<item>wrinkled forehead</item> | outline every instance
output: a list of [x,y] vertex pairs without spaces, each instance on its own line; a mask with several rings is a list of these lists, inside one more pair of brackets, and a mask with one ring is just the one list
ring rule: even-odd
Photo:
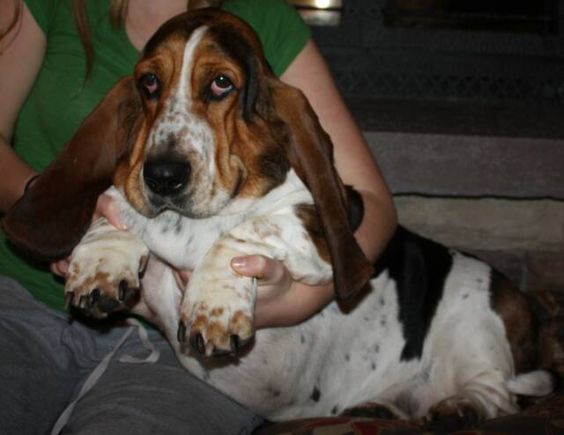
[[149,41],[144,51],[142,61],[157,56],[162,52],[166,52],[175,57],[176,63],[181,63],[186,55],[192,56],[204,53],[215,54],[239,64],[243,66],[248,58],[252,53],[259,54],[260,59],[262,51],[261,45],[253,31],[247,24],[235,17],[219,11],[206,10],[184,13],[170,20],[161,27]]

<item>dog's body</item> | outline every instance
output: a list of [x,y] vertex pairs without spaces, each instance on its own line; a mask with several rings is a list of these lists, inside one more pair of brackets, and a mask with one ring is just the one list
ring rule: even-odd
[[[433,406],[445,399],[455,405],[472,405],[482,417],[492,417],[517,411],[516,394],[543,395],[550,390],[550,379],[541,370],[518,377],[509,340],[514,338],[519,368],[532,367],[528,352],[534,352],[526,304],[516,290],[502,287],[503,279],[485,263],[427,240],[400,228],[380,261],[378,273],[351,312],[344,312],[335,301],[316,316],[298,326],[257,331],[252,347],[238,358],[210,359],[188,350],[176,339],[182,295],[169,265],[158,261],[150,262],[143,280],[143,303],[137,309],[160,326],[175,349],[181,362],[189,371],[259,414],[274,420],[336,414],[359,403],[372,402],[383,404],[402,417],[425,416]],[[229,232],[240,236],[250,215],[242,222],[231,217],[194,220],[169,212],[149,220],[138,213],[113,189],[112,194],[121,206],[129,231],[127,235],[106,224],[94,229],[74,251],[72,267],[80,267],[81,272],[68,289],[75,292],[83,281],[88,281],[88,291],[101,285],[91,280],[97,275],[108,276],[115,284],[136,274],[141,258],[147,254],[145,244],[154,255],[177,268],[195,268],[208,250]],[[272,257],[290,257],[308,272],[312,284],[328,279],[326,265],[317,270],[313,261],[292,249],[293,236],[266,249],[267,240],[245,232],[245,249],[238,250],[237,254],[263,253]],[[507,291],[516,311],[512,320],[495,311],[497,292]],[[265,204],[275,204],[275,208],[256,208],[270,216],[278,212],[287,225],[291,203],[283,196],[284,207],[268,196]],[[526,328],[521,337],[509,337],[504,320]],[[233,299],[226,295],[216,306],[227,309]],[[122,243],[119,247],[107,243],[107,237]],[[289,223],[285,231],[290,234],[292,225],[302,226],[299,222]],[[229,271],[228,257],[223,257],[225,271]],[[303,193],[295,197],[303,204]],[[91,273],[84,269],[95,265]],[[135,234],[144,241],[140,245]]]
[[[200,11],[171,20],[154,36],[136,70],[134,89],[131,78],[120,82],[82,127],[66,149],[3,222],[14,243],[43,257],[56,257],[74,248],[66,290],[68,303],[98,317],[127,307],[146,316],[161,328],[189,371],[270,420],[334,414],[367,400],[384,404],[396,414],[406,417],[471,410],[485,418],[516,411],[516,394],[544,395],[551,390],[550,376],[536,369],[533,322],[525,299],[485,263],[417,236],[400,228],[373,273],[353,238],[347,211],[352,205],[332,165],[330,144],[302,96],[273,78],[264,63],[255,35],[237,19],[216,11]],[[313,285],[334,281],[337,294],[352,297],[345,308],[334,302],[299,326],[253,331],[253,312],[256,294],[255,280],[234,274],[229,264],[233,256],[259,254],[281,260],[295,279]],[[115,197],[129,231],[118,231],[102,220],[94,224],[81,240],[97,196],[111,183],[117,186],[108,192]],[[194,270],[186,289],[178,286],[171,267]],[[53,211],[53,197],[67,213],[62,217]],[[109,124],[108,133],[94,129],[101,121]],[[36,230],[38,219],[54,228]],[[138,274],[146,267],[141,293]],[[80,170],[82,165],[93,165],[95,171]],[[212,354],[232,354],[216,360]]]

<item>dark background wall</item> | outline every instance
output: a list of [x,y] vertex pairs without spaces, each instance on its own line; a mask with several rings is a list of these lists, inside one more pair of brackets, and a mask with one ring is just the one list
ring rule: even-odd
[[[344,0],[341,25],[337,27],[314,27],[314,35],[329,62],[345,96],[349,98],[382,98],[467,99],[486,101],[520,101],[564,104],[564,0],[533,0],[530,19],[523,17],[523,8],[518,7],[519,3],[527,4],[526,0],[509,2],[498,0],[465,2],[475,11],[465,13],[460,8],[453,10],[453,4],[465,4],[463,0]],[[486,5],[513,4],[513,14],[502,14],[500,8],[480,11],[480,3]],[[414,4],[431,6],[410,12]],[[435,16],[430,16],[433,3]]]

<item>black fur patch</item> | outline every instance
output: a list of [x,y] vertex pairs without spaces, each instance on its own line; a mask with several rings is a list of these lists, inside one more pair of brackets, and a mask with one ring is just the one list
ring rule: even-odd
[[315,402],[319,402],[321,395],[321,393],[317,386],[316,386],[313,391],[311,395],[311,399]]
[[350,227],[353,232],[359,227],[363,219],[364,215],[364,207],[362,197],[353,187],[349,186],[345,186],[348,199],[348,220]]
[[401,355],[401,360],[409,360],[421,357],[424,341],[438,304],[443,294],[443,286],[452,266],[452,256],[444,246],[415,234],[399,226],[386,250],[376,265],[377,274],[387,268],[390,278],[396,280],[399,309],[399,319],[403,328],[403,333],[406,343]]

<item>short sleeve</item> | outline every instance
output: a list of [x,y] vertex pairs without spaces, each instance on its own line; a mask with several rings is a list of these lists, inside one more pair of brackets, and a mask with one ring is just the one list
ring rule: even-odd
[[297,56],[311,37],[311,31],[298,14],[294,7],[282,0],[229,0],[224,3],[223,9],[245,20],[256,31],[262,43],[266,58],[275,74],[280,76]]
[[56,14],[57,9],[60,3],[60,0],[25,0],[25,4],[29,10],[38,25],[44,33],[44,34],[48,34],[49,29],[52,22]]

